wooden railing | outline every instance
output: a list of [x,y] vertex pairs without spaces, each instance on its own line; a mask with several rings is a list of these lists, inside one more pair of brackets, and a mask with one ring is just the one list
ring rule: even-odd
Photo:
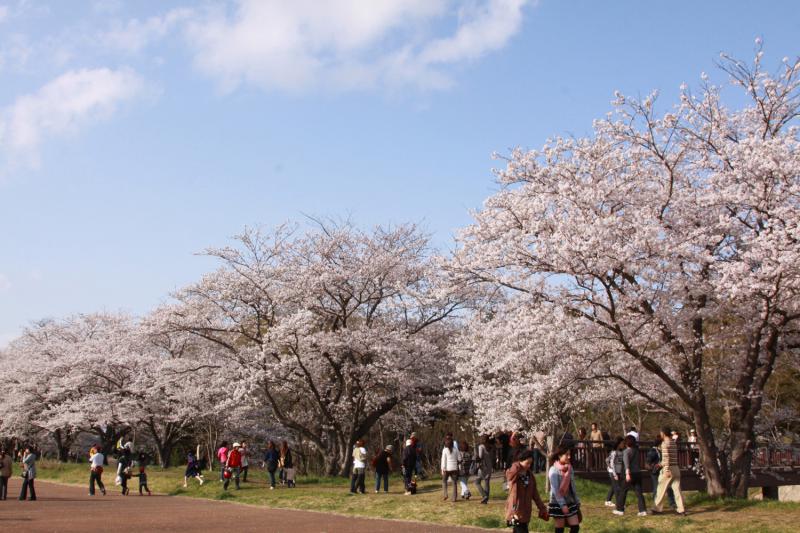
[[[572,461],[576,472],[606,472],[606,459],[613,444],[610,440],[599,443],[595,441],[575,441],[573,443]],[[752,469],[768,469],[772,468],[787,469],[800,469],[800,446],[796,445],[757,447],[752,454]],[[677,443],[678,447],[678,466],[683,470],[691,470],[699,459],[699,448],[691,443],[681,441]],[[640,462],[641,468],[645,469],[647,464],[646,457],[650,448],[657,444],[652,441],[643,441],[639,443]]]

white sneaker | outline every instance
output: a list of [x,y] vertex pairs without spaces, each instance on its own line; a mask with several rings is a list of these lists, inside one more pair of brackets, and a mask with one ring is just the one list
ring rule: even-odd
[[624,511],[620,511],[616,509],[615,508],[612,512],[612,514],[619,516],[624,516]]
[[613,507],[616,505],[613,502],[609,501],[605,501],[605,506],[608,507]]
[[637,514],[637,516],[641,517],[642,516],[647,516],[647,512],[643,511]]

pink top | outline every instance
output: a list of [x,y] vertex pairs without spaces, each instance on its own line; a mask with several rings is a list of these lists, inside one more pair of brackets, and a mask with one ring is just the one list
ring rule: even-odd
[[227,460],[228,454],[228,449],[225,447],[220,447],[217,453],[217,456],[220,462],[224,464]]

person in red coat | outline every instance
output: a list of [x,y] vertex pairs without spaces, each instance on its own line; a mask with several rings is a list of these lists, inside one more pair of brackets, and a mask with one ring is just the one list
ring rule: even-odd
[[233,445],[233,449],[229,452],[227,459],[226,466],[230,471],[230,477],[226,477],[223,486],[224,490],[227,490],[231,478],[233,478],[235,483],[235,487],[238,491],[240,488],[240,476],[242,465],[242,456],[239,443],[235,442]]
[[506,520],[509,527],[513,527],[513,533],[529,533],[528,525],[532,516],[532,502],[536,503],[539,519],[548,520],[548,511],[538,492],[535,477],[531,470],[533,459],[533,450],[524,450],[519,455],[517,459],[506,472],[509,492],[506,507]]

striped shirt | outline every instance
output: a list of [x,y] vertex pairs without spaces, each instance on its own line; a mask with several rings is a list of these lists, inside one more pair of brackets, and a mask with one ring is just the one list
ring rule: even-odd
[[661,462],[662,466],[677,467],[678,465],[678,453],[677,444],[672,438],[666,438],[661,444]]

